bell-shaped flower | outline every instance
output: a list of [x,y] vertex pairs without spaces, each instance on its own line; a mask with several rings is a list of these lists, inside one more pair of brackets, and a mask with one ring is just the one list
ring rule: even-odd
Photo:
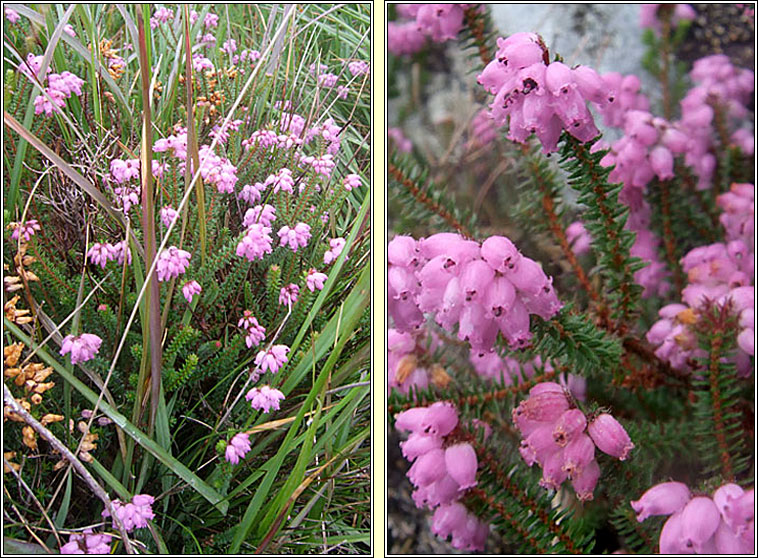
[[448,473],[459,485],[461,490],[473,487],[477,484],[476,475],[478,465],[476,453],[473,447],[467,443],[462,443],[447,447],[445,451],[445,465]]

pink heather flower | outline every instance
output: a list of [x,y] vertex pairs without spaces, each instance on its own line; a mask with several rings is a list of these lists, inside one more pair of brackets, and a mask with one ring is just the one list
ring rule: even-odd
[[261,411],[265,413],[270,413],[271,409],[278,410],[280,409],[280,401],[285,399],[284,395],[281,391],[266,385],[259,388],[253,388],[245,396],[246,400],[250,401],[253,409]]
[[238,198],[246,202],[251,205],[256,203],[261,200],[261,194],[267,186],[260,182],[253,185],[248,184],[244,186],[241,191],[238,195]]
[[272,253],[272,245],[271,228],[267,227],[260,223],[254,223],[248,227],[244,237],[237,246],[236,255],[243,256],[252,262],[256,259],[263,259],[264,255]]
[[[131,503],[123,504],[118,500],[114,500],[113,505],[116,513],[123,523],[127,532],[131,531],[136,528],[143,528],[148,526],[148,521],[155,517],[151,507],[154,502],[154,497],[146,494],[138,494],[133,497]],[[102,512],[102,517],[109,517],[110,514],[107,509]]]
[[581,221],[575,221],[566,228],[566,237],[574,253],[578,256],[590,252],[591,238]]
[[255,358],[255,363],[261,370],[263,372],[270,371],[273,375],[280,369],[281,369],[288,360],[287,355],[290,349],[285,345],[275,345],[266,351],[260,351]]
[[[207,58],[198,53],[193,55],[193,68],[195,72],[201,72],[204,70],[208,70],[213,71],[214,69],[213,63]],[[210,36],[214,39],[215,43],[215,37]]]
[[317,81],[319,87],[331,88],[335,86],[338,78],[338,76],[334,74],[330,73],[319,74]]
[[191,257],[190,253],[175,246],[171,246],[160,253],[156,267],[156,274],[159,281],[164,281],[172,279],[184,273],[189,265],[189,261]]
[[476,486],[477,457],[475,451],[471,445],[467,443],[456,444],[445,449],[445,464],[447,472],[459,484],[459,490],[463,490]]
[[617,420],[607,413],[603,413],[590,422],[588,428],[588,433],[599,449],[605,453],[624,461],[634,446],[624,428]]
[[356,174],[349,174],[343,179],[343,184],[346,190],[350,191],[355,188],[361,187],[361,177]]
[[31,238],[35,233],[35,231],[42,230],[37,220],[29,220],[23,223],[10,223],[9,227],[14,228],[11,237],[13,240],[17,240],[21,237],[23,237],[23,242],[29,242]]
[[276,220],[275,208],[268,204],[263,205],[258,205],[247,210],[243,219],[243,226],[248,227],[255,223],[259,223],[266,227],[270,227],[272,223]]
[[335,164],[332,159],[332,154],[326,154],[321,157],[315,158],[311,164],[311,165],[317,174],[321,174],[328,178],[331,174],[331,170],[334,168]]
[[131,251],[126,240],[123,240],[111,246],[111,257],[117,261],[119,265],[123,265],[125,259],[128,266],[132,261]]
[[410,153],[412,150],[412,142],[405,136],[400,128],[394,127],[388,128],[388,137],[394,145],[397,150],[403,153]]
[[110,168],[111,174],[115,182],[120,184],[127,181],[135,178],[139,178],[140,174],[140,163],[139,159],[131,159],[127,160],[113,159],[110,164]]
[[678,482],[665,482],[654,486],[646,491],[637,501],[631,501],[630,504],[637,515],[637,521],[642,522],[648,517],[655,515],[670,515],[681,510],[689,500],[691,496],[689,489],[685,484]]
[[155,11],[153,15],[150,20],[151,29],[157,28],[160,24],[164,24],[173,19],[174,18],[174,14],[172,10],[164,7],[161,7]]
[[[24,63],[19,66],[19,70],[32,81],[36,78],[43,82],[44,78],[39,78],[39,72],[41,68],[43,57],[43,55],[34,55],[29,53]],[[49,66],[47,71],[48,75],[51,71]]]
[[265,337],[266,331],[264,327],[260,325],[250,310],[246,310],[243,312],[243,316],[238,323],[238,327],[242,328],[246,330],[246,344],[249,349],[254,345],[256,348]]
[[113,246],[107,243],[94,243],[87,253],[87,258],[89,262],[100,266],[104,269],[108,261],[114,258]]
[[64,338],[61,347],[60,354],[63,355],[70,353],[70,359],[72,364],[76,364],[80,362],[84,362],[92,359],[99,351],[102,341],[100,337],[95,334],[84,333],[78,336],[69,335]]
[[248,434],[244,432],[240,432],[233,436],[226,447],[225,454],[225,459],[230,463],[235,465],[238,464],[240,459],[245,457],[246,453],[250,451],[251,447]]
[[324,254],[324,258],[323,260],[325,265],[329,265],[338,258],[342,251],[344,247],[346,242],[344,238],[339,237],[330,240],[330,249]]
[[55,112],[59,112],[59,109],[65,106],[65,95],[60,91],[49,89],[45,89],[50,98],[44,95],[40,95],[36,97],[34,102],[36,115],[44,114],[49,117]]
[[336,89],[337,93],[337,97],[343,99],[347,99],[349,92],[349,87],[340,85]]
[[70,36],[75,38],[76,37],[76,33],[74,29],[71,24],[66,24],[64,27],[64,32]]
[[176,210],[175,210],[169,206],[164,206],[160,211],[160,219],[163,225],[168,228],[176,218],[178,214]]
[[194,295],[198,294],[202,291],[202,287],[196,280],[186,282],[182,288],[182,292],[184,296],[188,303],[191,303]]
[[387,29],[387,51],[398,56],[405,56],[413,54],[417,52],[423,48],[426,42],[426,37],[419,29],[415,21],[400,23],[388,22]]
[[351,74],[354,76],[367,74],[370,70],[370,64],[365,61],[353,61],[348,63],[348,68]]
[[328,66],[324,64],[318,63],[320,64],[312,63],[311,63],[309,67],[309,72],[311,75],[322,74],[328,71]]
[[275,175],[270,175],[266,180],[264,184],[267,186],[273,184],[274,188],[272,192],[277,193],[282,190],[293,193],[294,180],[291,171],[287,168],[283,168]]
[[281,246],[289,246],[296,253],[299,247],[305,247],[311,237],[310,230],[310,226],[301,222],[291,229],[287,226],[283,226],[278,232]]
[[483,147],[488,145],[497,138],[497,129],[493,122],[492,117],[486,109],[482,109],[473,118],[470,125],[470,141],[473,146]]
[[110,544],[112,539],[111,535],[103,534],[94,534],[92,529],[87,529],[81,534],[73,533],[70,535],[69,542],[61,546],[60,551],[61,554],[110,554],[111,550]]
[[192,25],[196,22],[199,17],[199,13],[195,10],[191,10],[189,20],[191,25]]
[[217,27],[219,19],[219,17],[217,14],[209,12],[206,15],[203,21],[204,24],[207,29]]
[[576,493],[579,500],[584,501],[592,500],[594,497],[594,489],[600,476],[601,472],[597,461],[593,459],[583,470],[572,478],[572,485]]
[[667,482],[652,487],[637,501],[630,502],[637,515],[640,522],[651,515],[670,515],[660,534],[659,545],[661,553],[679,554],[754,554],[754,489],[744,491],[739,485],[727,483],[716,490],[711,498],[704,496],[691,497],[689,489],[680,482]]
[[308,288],[311,292],[315,292],[315,289],[322,290],[324,286],[324,283],[327,279],[327,275],[323,273],[319,272],[314,268],[311,268],[308,273],[306,280],[306,284]]
[[287,306],[291,306],[297,302],[299,295],[299,286],[295,284],[290,284],[286,286],[281,288],[279,298],[279,304]]
[[470,513],[464,505],[459,502],[444,503],[436,509],[432,519],[432,532],[443,539],[452,535],[451,545],[458,550],[483,551],[489,531],[489,525],[479,520],[474,514]]
[[225,53],[230,55],[237,51],[237,42],[231,38],[224,42],[220,50]]
[[20,17],[19,15],[16,11],[9,7],[5,7],[5,15],[7,19],[11,24],[15,24],[19,19]]

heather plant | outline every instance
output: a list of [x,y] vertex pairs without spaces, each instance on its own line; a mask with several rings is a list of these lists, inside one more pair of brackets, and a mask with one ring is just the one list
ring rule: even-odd
[[[502,37],[493,29],[487,5],[391,5],[388,39],[391,110],[389,117],[388,372],[388,419],[400,438],[414,505],[427,511],[431,531],[460,550],[541,553],[754,553],[754,119],[754,74],[718,54],[687,63],[674,57],[696,12],[691,6],[665,4],[640,6],[646,53],[642,62],[659,88],[645,92],[640,76],[598,71],[590,65],[569,63],[530,29]],[[424,118],[423,94],[440,83],[438,68],[450,67],[447,56],[465,60],[467,96],[474,101],[470,111],[456,105],[456,115],[440,124]],[[438,142],[415,143],[410,121]]]
[[4,9],[3,255],[4,271],[4,551],[79,553],[366,553],[370,544],[370,327],[369,230],[370,180],[370,7],[366,5],[6,5]]

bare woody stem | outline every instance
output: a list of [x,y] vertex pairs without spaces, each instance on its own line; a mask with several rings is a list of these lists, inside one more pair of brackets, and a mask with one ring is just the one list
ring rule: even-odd
[[13,412],[17,414],[68,461],[94,493],[101,499],[111,515],[115,524],[121,535],[125,549],[128,554],[135,554],[123,523],[117,514],[108,495],[75,455],[45,427],[18,403],[6,385],[3,383],[5,404],[9,406]]

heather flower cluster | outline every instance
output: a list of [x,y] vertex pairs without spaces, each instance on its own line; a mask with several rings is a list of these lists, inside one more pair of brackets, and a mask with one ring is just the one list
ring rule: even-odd
[[89,263],[97,265],[104,269],[108,261],[116,261],[119,265],[123,265],[125,260],[128,266],[132,262],[131,252],[125,239],[115,244],[105,243],[94,243],[88,251],[86,256]]
[[31,219],[22,223],[14,222],[9,223],[8,227],[12,229],[11,239],[15,240],[22,239],[22,242],[29,242],[34,234],[41,229],[41,228],[37,220]]
[[463,27],[465,10],[472,6],[471,4],[395,4],[396,10],[402,21],[388,23],[387,34],[387,47],[389,52],[396,55],[410,55],[416,53],[424,47],[428,39],[436,43],[441,43],[455,38]]
[[549,54],[540,37],[533,33],[517,33],[505,39],[498,38],[498,50],[493,61],[489,63],[478,77],[478,82],[495,97],[490,107],[490,115],[497,126],[509,125],[508,139],[524,144],[533,132],[541,142],[545,153],[556,151],[558,140],[563,130],[585,143],[599,135],[594,119],[587,106],[587,102],[593,102],[600,110],[614,103],[619,92],[592,69],[586,66],[578,66],[573,69],[558,61],[548,63]]
[[684,483],[672,481],[655,485],[644,493],[639,499],[630,503],[637,516],[637,521],[641,522],[651,516],[661,515],[670,516],[660,532],[659,545],[661,554],[755,554],[754,521],[755,504],[753,488],[746,490],[734,483],[727,483],[716,489],[710,497],[706,495],[694,495]]
[[158,256],[158,261],[155,268],[158,281],[167,281],[175,278],[184,273],[188,267],[191,254],[184,250],[180,249],[175,246],[163,250]]
[[86,529],[80,534],[76,533],[72,533],[69,538],[69,542],[61,546],[60,551],[61,554],[97,554],[99,555],[110,554],[112,536],[105,534],[97,534],[93,533],[92,529]]
[[99,351],[102,341],[100,337],[95,334],[84,333],[78,336],[69,335],[64,338],[61,346],[60,355],[70,354],[70,359],[72,364],[76,364],[80,362],[85,362],[92,359]]
[[489,525],[470,513],[459,501],[466,491],[477,485],[476,476],[478,465],[476,452],[470,443],[455,441],[455,432],[458,427],[458,412],[452,404],[447,402],[436,402],[429,406],[412,408],[396,415],[395,427],[401,431],[411,432],[408,439],[400,444],[403,456],[413,464],[406,475],[416,488],[412,496],[417,507],[435,510],[432,521],[432,532],[443,538],[452,536],[452,545],[458,549],[483,550],[489,530]]
[[47,87],[43,87],[43,93],[34,98],[35,115],[44,114],[47,118],[60,111],[66,105],[65,100],[73,95],[81,96],[84,80],[68,71],[54,74],[48,66],[46,76],[39,76],[43,59],[43,55],[35,55],[31,54],[27,55],[26,61],[19,66],[19,70],[33,82],[43,84],[47,78]]
[[558,490],[563,482],[570,479],[578,498],[583,501],[593,500],[595,487],[600,476],[600,469],[595,457],[595,448],[622,461],[626,459],[634,446],[624,428],[610,414],[602,413],[589,419],[580,409],[576,408],[565,388],[554,382],[544,382],[534,386],[529,393],[529,398],[521,402],[512,412],[513,421],[523,437],[519,450],[528,467],[538,462],[543,471],[540,485],[549,489]]
[[695,359],[707,356],[705,351],[698,346],[696,334],[692,328],[697,322],[699,315],[711,302],[720,308],[729,302],[733,314],[738,317],[737,352],[734,358],[739,374],[749,376],[752,370],[751,358],[754,354],[755,326],[754,321],[754,245],[752,240],[754,227],[754,185],[745,183],[734,183],[729,192],[720,195],[717,200],[718,206],[723,210],[720,220],[726,231],[726,243],[717,243],[697,247],[688,252],[680,261],[689,283],[681,292],[682,303],[669,304],[660,309],[658,314],[660,318],[647,333],[647,340],[656,347],[655,354],[678,370],[689,371],[696,367]]
[[259,410],[265,413],[280,409],[280,402],[285,399],[284,394],[280,391],[265,384],[264,386],[253,388],[245,395],[246,401],[250,401],[251,407],[255,410]]
[[225,450],[225,459],[230,463],[235,465],[238,464],[240,459],[244,458],[245,454],[250,451],[251,447],[248,433],[239,433],[232,437]]
[[[138,528],[144,528],[148,526],[148,521],[153,519],[155,515],[151,507],[155,500],[154,497],[147,494],[137,494],[132,498],[131,502],[124,504],[117,499],[112,502],[116,514],[123,524],[127,532],[131,531]],[[102,517],[110,517],[110,513],[107,509],[102,512]]]
[[439,233],[418,241],[408,236],[396,236],[388,245],[388,303],[389,313],[399,331],[410,331],[424,323],[424,314],[431,314],[439,325],[452,332],[456,325],[458,339],[469,342],[473,350],[489,352],[493,348],[499,332],[513,349],[525,347],[531,338],[530,327],[530,315],[535,314],[546,320],[556,314],[562,306],[552,286],[552,279],[547,277],[538,263],[521,254],[507,237],[493,236],[480,243],[453,233]]

